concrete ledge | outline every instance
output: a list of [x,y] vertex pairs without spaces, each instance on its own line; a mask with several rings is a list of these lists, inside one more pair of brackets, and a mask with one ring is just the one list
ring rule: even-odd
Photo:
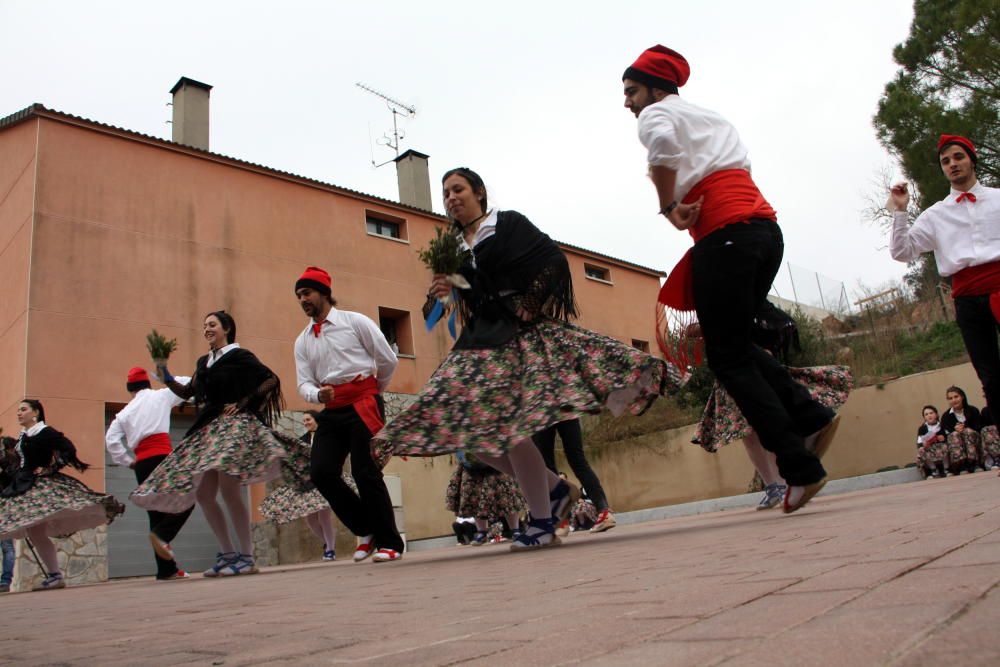
[[[619,513],[615,513],[616,521],[622,525],[736,509],[755,508],[762,494],[756,493],[725,497]],[[832,495],[918,481],[923,479],[915,467],[901,469],[834,480],[827,484],[819,496]],[[455,546],[456,542],[454,536],[447,536],[412,541],[407,544],[407,550],[413,552],[445,547]]]

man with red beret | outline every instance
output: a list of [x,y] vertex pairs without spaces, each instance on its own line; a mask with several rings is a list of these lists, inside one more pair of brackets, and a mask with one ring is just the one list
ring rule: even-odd
[[[353,560],[359,562],[373,555],[374,562],[388,562],[402,559],[403,543],[395,524],[393,506],[379,466],[372,457],[370,440],[384,425],[384,405],[380,394],[389,384],[398,362],[383,333],[371,319],[359,313],[335,309],[331,276],[319,267],[309,266],[295,284],[295,294],[310,323],[297,338],[294,346],[299,393],[307,402],[324,404],[325,408],[316,419],[318,426],[313,439],[311,462],[312,481],[345,526],[360,538]],[[357,486],[357,495],[342,479],[342,468],[349,453],[351,460],[351,472]]]
[[[152,390],[147,370],[140,367],[134,367],[128,371],[126,388],[132,397],[129,403],[118,413],[106,432],[106,446],[115,464],[133,469],[138,484],[142,483],[173,450],[169,435],[171,410],[185,401],[167,388]],[[157,567],[156,580],[167,581],[189,578],[188,574],[177,566],[169,545],[179,532],[191,513],[193,507],[177,515],[148,511],[150,535]],[[187,384],[191,378],[174,376],[178,383]]]
[[887,208],[894,213],[890,245],[891,256],[898,261],[911,262],[924,252],[933,252],[939,273],[951,279],[957,322],[971,361],[981,382],[991,414],[1000,414],[1000,347],[996,338],[1000,319],[1000,189],[987,187],[978,182],[976,173],[977,155],[973,142],[966,137],[943,134],[937,145],[937,161],[952,187],[949,195],[920,214],[912,225],[908,225],[907,209],[909,197],[906,182],[892,186]]
[[805,505],[825,485],[826,473],[817,456],[807,449],[806,440],[812,440],[816,452],[826,451],[837,425],[836,415],[811,397],[772,356],[752,343],[751,333],[754,317],[764,303],[783,256],[783,242],[776,215],[751,178],[749,156],[735,128],[719,114],[681,99],[677,91],[689,80],[690,66],[680,53],[658,44],[644,51],[623,74],[625,106],[637,116],[639,139],[648,152],[649,174],[659,197],[659,211],[677,230],[688,231],[696,242],[667,279],[668,286],[680,285],[675,299],[660,300],[678,311],[696,311],[709,367],[732,398],[765,447],[776,455],[779,472],[788,484],[782,507],[787,514]]

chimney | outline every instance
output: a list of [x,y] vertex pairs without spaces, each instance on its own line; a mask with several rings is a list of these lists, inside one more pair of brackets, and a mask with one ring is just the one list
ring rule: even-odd
[[428,155],[412,150],[407,150],[395,159],[400,203],[428,211],[432,211],[432,204],[428,165]]
[[182,76],[170,91],[173,97],[172,139],[174,142],[205,150],[209,150],[209,95],[213,86]]

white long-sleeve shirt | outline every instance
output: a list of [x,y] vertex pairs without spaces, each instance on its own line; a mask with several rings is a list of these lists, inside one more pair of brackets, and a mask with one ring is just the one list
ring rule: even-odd
[[312,320],[296,340],[294,347],[299,394],[309,403],[320,403],[318,395],[321,386],[325,384],[334,385],[350,382],[356,378],[376,377],[379,391],[383,391],[389,384],[396,367],[398,360],[378,326],[369,318],[359,313],[331,308],[318,337],[314,335]]
[[891,256],[898,261],[911,262],[923,253],[933,251],[939,272],[943,276],[951,276],[963,269],[1000,260],[1000,189],[986,187],[977,182],[969,191],[976,197],[975,203],[968,200],[957,202],[960,191],[952,189],[949,196],[928,208],[909,227],[906,211],[894,212],[890,245]]
[[[135,461],[133,452],[138,444],[148,436],[161,433],[169,434],[171,410],[185,401],[176,396],[169,388],[140,390],[135,396],[116,416],[107,430],[105,440],[107,449],[115,464],[128,467]],[[174,379],[181,384],[187,384],[191,378],[178,376]]]
[[648,165],[667,167],[677,173],[674,191],[675,199],[680,202],[696,184],[710,174],[727,169],[743,169],[749,172],[751,168],[748,152],[733,125],[716,112],[697,106],[676,95],[669,95],[662,100],[643,108],[638,117],[638,129],[639,139],[648,152]]

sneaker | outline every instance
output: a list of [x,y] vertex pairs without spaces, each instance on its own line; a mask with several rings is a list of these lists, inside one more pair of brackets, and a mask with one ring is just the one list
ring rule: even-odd
[[373,562],[377,563],[384,562],[397,561],[402,559],[402,554],[392,549],[384,548],[380,548],[375,553],[373,557]]
[[219,577],[222,570],[230,565],[239,555],[235,552],[219,552],[217,555],[217,562],[211,567],[203,572],[203,577]]
[[353,557],[354,562],[360,562],[366,559],[374,553],[374,535],[368,535],[363,537],[359,538],[357,547]]
[[759,511],[771,509],[781,503],[787,487],[786,485],[774,483],[766,486],[764,494],[756,508]]
[[255,574],[259,573],[259,569],[256,565],[254,557],[248,554],[237,554],[236,558],[232,559],[226,567],[222,568],[219,572],[219,577],[224,577]]
[[556,522],[554,518],[540,519],[531,518],[528,522],[527,527],[524,532],[520,533],[510,547],[510,551],[524,551],[557,546],[561,544],[560,538],[555,534]]
[[550,492],[550,499],[551,515],[555,518],[557,524],[569,518],[572,508],[581,496],[580,489],[565,480],[560,480],[559,484]]
[[173,581],[186,579],[190,579],[190,574],[183,570],[178,569],[175,573],[166,577],[157,577],[155,581]]
[[331,562],[336,560],[335,551],[331,550],[324,550],[322,560],[326,562]]
[[149,539],[155,553],[161,558],[167,560],[174,560],[175,557],[169,544],[163,540],[153,532],[149,532]]
[[34,591],[40,591],[61,589],[67,587],[64,579],[62,573],[58,572],[56,573],[49,573],[41,583],[32,589]]
[[595,524],[591,527],[590,532],[595,533],[603,532],[612,528],[617,525],[616,519],[610,509],[604,509],[599,513]]
[[838,413],[824,427],[804,439],[804,444],[807,450],[813,452],[817,458],[822,459],[832,443],[834,437],[839,426],[840,417]]
[[473,536],[469,544],[473,546],[480,546],[485,544],[489,541],[488,532],[477,531]]
[[806,505],[823,487],[828,479],[824,478],[812,484],[801,486],[795,486],[789,485],[786,490],[783,502],[783,512],[787,514],[794,512]]

